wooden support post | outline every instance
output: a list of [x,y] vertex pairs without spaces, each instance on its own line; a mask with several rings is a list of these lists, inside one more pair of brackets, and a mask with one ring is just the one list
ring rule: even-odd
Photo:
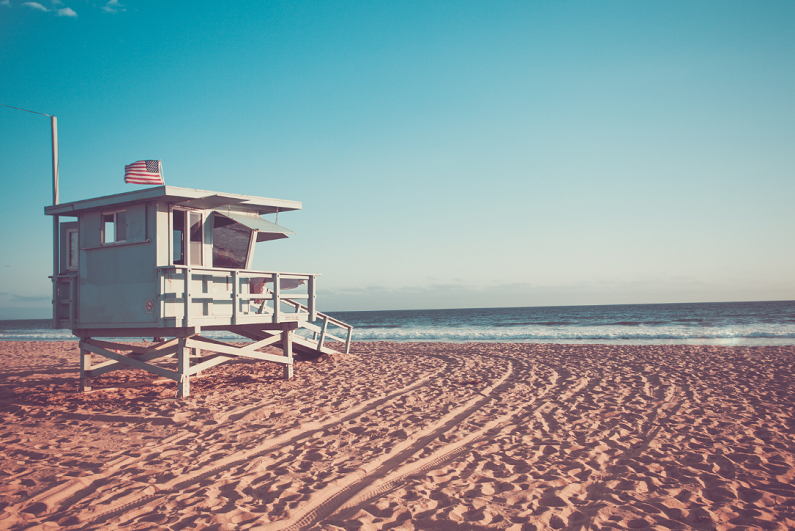
[[180,338],[178,344],[178,364],[177,371],[179,374],[180,379],[178,383],[177,397],[185,397],[189,396],[190,392],[189,372],[190,366],[190,349],[186,347],[186,342],[185,338]]
[[[193,357],[200,361],[201,356],[202,356],[200,348],[192,348],[191,351]],[[201,375],[201,370],[199,370],[194,374],[198,377],[202,376]]]
[[287,362],[284,366],[284,378],[289,380],[294,376],[293,367],[292,339],[293,329],[285,326],[282,332],[282,348],[284,356],[287,358]]
[[91,391],[91,378],[90,373],[92,365],[91,356],[90,352],[80,347],[80,375],[79,392],[86,392]]

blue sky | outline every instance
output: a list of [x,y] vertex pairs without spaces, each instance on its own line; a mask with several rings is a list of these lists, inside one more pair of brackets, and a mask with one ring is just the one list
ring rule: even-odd
[[[304,210],[282,215],[279,221],[298,235],[259,246],[257,269],[322,273],[318,302],[323,310],[354,310],[795,299],[795,2],[234,2],[25,2],[5,0],[0,3],[0,103],[59,116],[61,202],[139,189],[123,183],[123,166],[139,159],[162,159],[168,185],[303,201]],[[50,309],[51,222],[42,211],[51,201],[50,131],[48,118],[0,107],[0,178],[5,206],[0,213],[0,318],[47,317]]]

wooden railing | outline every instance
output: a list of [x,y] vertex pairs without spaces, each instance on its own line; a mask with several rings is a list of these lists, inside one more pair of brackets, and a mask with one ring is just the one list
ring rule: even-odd
[[[294,322],[312,332],[312,337],[302,339],[312,343],[312,347],[321,350],[325,341],[338,341],[344,343],[346,353],[350,351],[353,327],[315,309],[317,275],[266,271],[180,266],[158,267],[159,306],[156,328],[174,327],[243,325],[248,324]],[[74,329],[78,327],[77,305],[78,291],[78,277],[74,275],[59,275],[51,278],[55,284],[53,306],[53,329]],[[306,293],[287,293],[282,287],[282,280],[303,281],[306,287]],[[264,288],[261,293],[251,293],[252,279],[265,280],[265,284],[272,283],[274,289]]]
[[[187,326],[206,324],[227,324],[235,325],[267,322],[274,323],[317,319],[315,304],[315,280],[318,275],[265,271],[179,266],[158,267],[160,291],[160,318],[181,323],[177,326]],[[298,293],[285,296],[281,284],[283,280],[302,281],[306,286],[306,293]],[[307,310],[302,313],[283,312],[282,304],[292,305],[288,301],[295,303],[294,299],[305,299],[307,304],[301,306]],[[261,293],[252,293],[250,288],[252,281],[273,282],[274,290],[265,290]]]

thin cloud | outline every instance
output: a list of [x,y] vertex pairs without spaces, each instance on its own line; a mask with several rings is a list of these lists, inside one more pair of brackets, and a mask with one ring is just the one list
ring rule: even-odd
[[51,295],[28,296],[24,295],[10,294],[12,300],[19,302],[42,302],[47,301],[51,299]]
[[[53,8],[52,10],[37,2],[25,2],[21,5],[28,7],[32,9],[41,11],[45,12],[56,11],[58,17],[77,17],[77,13],[72,9],[68,7],[57,9]],[[55,6],[63,4],[62,0],[52,0],[52,4]],[[3,5],[10,5],[9,0],[3,0]]]
[[118,0],[110,0],[107,4],[101,7],[101,11],[102,10],[108,13],[116,13],[120,11],[126,11],[124,5],[120,4]]
[[10,0],[2,0],[1,2],[0,0],[0,5],[10,6]]
[[33,9],[40,10],[45,12],[49,11],[48,9],[41,4],[36,2],[25,2],[21,5],[29,7]]

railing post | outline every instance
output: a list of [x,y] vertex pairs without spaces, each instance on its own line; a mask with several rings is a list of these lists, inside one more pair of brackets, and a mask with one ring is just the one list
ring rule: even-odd
[[309,321],[313,322],[317,319],[316,302],[316,275],[311,275],[308,280],[308,299]]
[[250,297],[251,290],[250,289],[250,279],[244,275],[241,278],[240,272],[238,272],[239,292],[241,304],[245,299],[246,303],[238,306],[239,310],[238,315],[246,316],[249,312],[249,306],[251,302],[251,298],[247,299],[245,297]]
[[320,337],[318,341],[317,349],[321,352],[325,339],[326,332],[329,320],[329,317],[326,315],[324,315],[323,325],[321,331]]
[[273,273],[274,285],[274,311],[273,318],[275,323],[280,322],[280,308],[281,296],[280,273]]
[[347,336],[345,353],[348,354],[350,353],[350,348],[352,337],[352,332],[353,328],[352,327],[348,327],[348,331]]
[[165,275],[162,268],[157,268],[158,280],[158,291],[157,295],[158,311],[158,326],[163,325],[162,320],[165,315],[165,296],[166,287],[165,289],[166,280]]
[[190,314],[190,283],[191,269],[188,267],[183,270],[185,275],[184,280],[184,322],[183,326],[187,327],[191,325],[189,320]]
[[239,301],[238,297],[239,291],[239,280],[238,269],[232,272],[233,285],[232,296],[233,303],[232,322],[233,325],[237,325],[237,321]]

